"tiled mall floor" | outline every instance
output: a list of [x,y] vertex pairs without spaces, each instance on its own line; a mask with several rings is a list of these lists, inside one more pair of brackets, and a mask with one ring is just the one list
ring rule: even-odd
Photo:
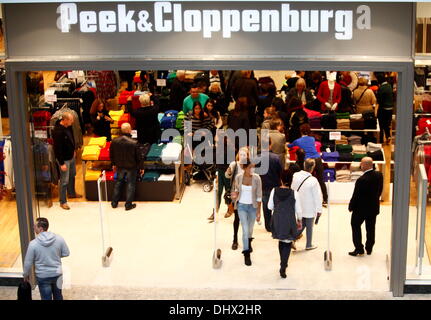
[[[197,183],[187,188],[181,203],[159,202],[138,203],[137,209],[126,212],[122,206],[114,210],[107,206],[105,220],[106,230],[105,239],[114,249],[112,264],[108,269],[101,266],[102,246],[101,225],[98,203],[72,203],[70,211],[60,210],[56,204],[51,209],[42,209],[41,214],[50,220],[51,231],[62,235],[70,247],[71,255],[63,260],[65,278],[64,297],[89,299],[122,298],[156,298],[187,299],[226,298],[303,299],[311,298],[346,299],[388,299],[392,297],[389,291],[387,261],[390,245],[390,207],[382,207],[382,213],[378,216],[376,230],[376,244],[372,256],[352,257],[346,253],[354,248],[351,241],[350,218],[346,205],[331,205],[331,249],[333,256],[333,271],[324,271],[323,254],[326,249],[328,215],[326,209],[314,232],[314,243],[319,247],[312,251],[305,251],[305,237],[298,242],[298,251],[291,254],[286,279],[280,279],[278,272],[278,245],[264,229],[263,225],[255,225],[252,259],[253,264],[250,268],[244,265],[240,247],[237,251],[231,250],[233,216],[228,219],[223,218],[224,206],[220,210],[221,221],[217,225],[217,247],[221,248],[223,264],[221,269],[213,270],[211,261],[214,245],[214,225],[207,222],[213,201],[213,194],[203,192],[201,186]],[[0,289],[0,294],[10,295],[9,291]]]

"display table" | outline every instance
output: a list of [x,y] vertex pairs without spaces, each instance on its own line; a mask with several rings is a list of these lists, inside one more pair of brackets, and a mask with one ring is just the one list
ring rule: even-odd
[[[185,189],[183,161],[183,152],[181,152],[181,159],[170,164],[166,164],[162,162],[144,161],[144,170],[158,170],[164,173],[175,174],[175,178],[171,181],[138,182],[136,184],[135,201],[166,201],[181,200]],[[82,160],[83,165],[84,189],[86,199],[90,201],[98,201],[97,185],[97,181],[85,181],[87,166],[87,162],[106,162],[108,161],[94,160]],[[108,200],[111,200],[115,181],[106,181]],[[125,187],[124,189],[123,195],[125,198]]]

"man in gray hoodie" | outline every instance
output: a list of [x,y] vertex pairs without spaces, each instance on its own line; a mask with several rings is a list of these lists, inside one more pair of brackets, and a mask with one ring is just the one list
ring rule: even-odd
[[62,237],[48,231],[49,225],[48,219],[44,218],[37,218],[34,227],[37,237],[31,241],[28,247],[24,263],[24,280],[28,282],[33,263],[35,267],[36,278],[42,300],[63,300],[62,291],[62,271],[61,258],[69,256],[70,253],[67,245]]

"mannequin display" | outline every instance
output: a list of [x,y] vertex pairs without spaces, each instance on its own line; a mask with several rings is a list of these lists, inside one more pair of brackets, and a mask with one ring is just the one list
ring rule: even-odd
[[322,112],[331,111],[336,111],[339,104],[341,100],[341,86],[335,82],[336,78],[336,72],[327,72],[327,78],[328,80],[321,83],[317,96],[317,98],[321,103],[321,108]]

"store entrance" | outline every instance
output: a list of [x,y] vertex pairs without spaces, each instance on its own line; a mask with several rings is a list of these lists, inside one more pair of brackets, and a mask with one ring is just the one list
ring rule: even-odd
[[[111,200],[115,179],[110,160],[105,154],[109,139],[96,139],[104,136],[97,125],[97,109],[101,102],[107,110],[109,137],[114,140],[120,133],[121,122],[133,122],[128,104],[139,107],[140,97],[150,91],[152,103],[158,106],[160,127],[164,126],[166,110],[182,111],[185,104],[173,103],[174,99],[183,102],[193,88],[212,99],[220,116],[214,123],[226,129],[231,123],[229,117],[241,96],[234,84],[244,76],[240,71],[151,70],[147,71],[111,71],[33,72],[27,74],[28,118],[30,122],[34,172],[35,199],[39,211],[37,215],[49,218],[52,232],[61,234],[70,246],[71,256],[64,261],[67,278],[72,285],[91,286],[95,285],[130,286],[292,289],[301,290],[368,290],[388,291],[392,217],[392,192],[395,137],[395,104],[389,120],[379,116],[376,94],[379,88],[376,75],[390,82],[395,102],[397,74],[368,71],[336,71],[330,101],[325,100],[320,88],[333,75],[324,71],[294,71],[254,70],[250,79],[256,79],[255,113],[247,124],[259,128],[268,124],[277,136],[284,137],[283,146],[298,139],[299,121],[309,123],[312,135],[320,144],[329,197],[313,233],[314,250],[306,250],[306,236],[296,242],[296,251],[290,255],[287,281],[279,277],[279,256],[277,243],[265,229],[264,223],[254,225],[252,267],[245,267],[242,254],[241,226],[238,233],[238,250],[232,250],[234,215],[224,218],[228,208],[223,201],[215,218],[217,227],[216,247],[222,250],[223,268],[216,272],[212,269],[211,259],[214,248],[214,223],[210,219],[214,202],[214,191],[202,187],[214,177],[205,170],[189,172],[181,157],[176,159],[179,164],[162,168],[146,162],[145,173],[136,188],[136,209],[124,211],[124,201],[116,210],[106,201],[100,210],[97,180],[105,170],[108,199]],[[384,181],[379,214],[377,218],[375,246],[371,255],[352,256],[347,253],[353,251],[351,217],[348,207],[356,181],[362,174],[359,164],[363,156],[372,156],[376,170],[382,173]],[[52,142],[55,113],[65,108],[76,112],[75,132],[77,145],[75,190],[82,198],[67,199],[70,211],[59,207],[58,167]],[[110,268],[102,267],[102,235],[115,250]],[[286,147],[283,152],[286,168],[298,161],[295,149]],[[332,271],[324,270],[324,251],[332,251]],[[332,120],[327,117],[326,101],[335,106]],[[298,94],[296,83],[304,82],[306,90]],[[366,120],[362,115],[361,108],[371,108]],[[173,127],[181,129],[177,114]],[[366,231],[362,225],[362,238],[365,243]],[[102,215],[106,234],[101,232]],[[271,127],[277,119],[282,126]],[[365,95],[371,104],[363,104]]]

